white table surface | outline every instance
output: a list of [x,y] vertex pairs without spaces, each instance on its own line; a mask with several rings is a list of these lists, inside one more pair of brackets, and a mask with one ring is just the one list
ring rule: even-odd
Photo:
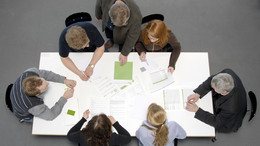
[[[91,109],[91,99],[100,97],[93,85],[92,81],[101,76],[113,77],[114,69],[114,61],[118,61],[119,53],[104,53],[102,57],[95,66],[93,76],[91,77],[91,81],[81,81],[79,77],[66,68],[61,61],[58,52],[41,52],[39,69],[50,70],[54,72],[65,76],[69,79],[77,80],[77,85],[75,88],[74,96],[66,103],[61,114],[57,118],[52,121],[46,121],[35,117],[33,122],[32,135],[66,135],[69,130],[73,125],[66,125],[67,122],[65,116],[68,109],[72,109],[76,111],[76,119],[81,119],[84,109]],[[166,87],[165,89],[170,89],[187,86],[196,88],[200,84],[210,76],[209,69],[208,53],[204,52],[182,52],[176,64],[176,69],[173,74],[174,79],[174,83]],[[162,90],[149,94],[144,97],[136,98],[127,100],[125,112],[127,113],[126,119],[117,119],[122,126],[127,129],[132,136],[135,136],[135,131],[138,129],[145,117],[147,107],[150,103],[155,102],[160,105],[163,105],[163,97]],[[168,121],[174,120],[180,124],[185,130],[189,137],[215,137],[215,129],[212,127],[194,118],[194,113],[183,110],[178,110],[176,111],[167,111],[167,115]],[[63,95],[65,86],[64,84],[55,83],[51,83],[45,95],[44,103],[51,108],[59,98]],[[84,70],[89,63],[93,54],[94,53],[70,53],[70,57],[79,69]],[[160,68],[167,69],[169,61],[170,53],[147,53],[147,59],[152,59]],[[130,53],[127,60],[133,62],[133,77],[138,75],[141,62],[137,53]],[[198,102],[201,108],[212,113],[213,109],[211,94],[210,93]],[[138,106],[141,102],[145,102],[144,106]],[[134,113],[139,111],[141,112],[137,114]],[[144,117],[140,117],[143,113]]]

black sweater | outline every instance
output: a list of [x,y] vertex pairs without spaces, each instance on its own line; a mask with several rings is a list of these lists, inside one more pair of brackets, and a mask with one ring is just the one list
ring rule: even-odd
[[[117,130],[118,134],[114,133],[112,133],[109,143],[110,146],[117,145],[121,145],[129,143],[131,141],[131,137],[127,130],[122,127],[118,122],[115,122],[113,125],[113,127]],[[69,140],[77,143],[81,146],[88,146],[87,142],[86,141],[86,137],[84,133],[80,130],[82,126],[87,120],[83,117],[76,125],[71,128],[67,135],[67,136]]]

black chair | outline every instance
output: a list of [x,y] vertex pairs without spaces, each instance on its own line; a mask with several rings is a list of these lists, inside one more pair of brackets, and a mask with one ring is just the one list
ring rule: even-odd
[[89,13],[85,12],[77,12],[79,13],[75,13],[67,17],[65,21],[65,26],[67,27],[72,24],[77,22],[88,21],[92,21],[91,15]]
[[248,93],[250,101],[251,101],[251,110],[247,110],[251,112],[250,115],[249,120],[247,121],[251,121],[254,117],[256,113],[257,107],[257,100],[255,94],[251,91],[248,92]]
[[149,22],[153,20],[159,20],[164,21],[164,16],[161,14],[150,14],[152,15],[148,15],[142,18],[142,24]]
[[174,146],[178,146],[178,139],[176,137],[174,140]]
[[7,107],[11,110],[9,111],[13,112],[13,110],[10,98],[10,94],[13,84],[11,84],[7,87],[5,96],[5,100]]

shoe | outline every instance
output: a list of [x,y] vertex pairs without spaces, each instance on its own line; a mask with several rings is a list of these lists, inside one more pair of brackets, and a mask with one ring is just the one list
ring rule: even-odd
[[108,40],[105,44],[106,49],[107,48],[111,48],[112,47],[114,43],[110,40]]

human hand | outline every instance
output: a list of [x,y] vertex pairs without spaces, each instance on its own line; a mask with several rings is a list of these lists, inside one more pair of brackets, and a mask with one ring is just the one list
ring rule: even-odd
[[187,99],[187,100],[189,103],[193,103],[197,102],[200,96],[198,93],[194,93],[194,94],[189,95]]
[[187,110],[191,112],[197,112],[199,108],[195,103],[193,103],[187,102],[186,109]]
[[64,82],[65,85],[72,89],[76,86],[76,81],[67,79],[65,79]]
[[113,125],[116,121],[113,116],[107,116],[111,122],[112,124]]
[[174,72],[174,68],[170,66],[168,68],[168,72],[173,73]]
[[86,81],[90,78],[88,77],[87,77],[83,71],[79,71],[81,72],[77,75],[82,79],[80,80]]
[[87,120],[89,117],[90,112],[88,108],[83,114],[83,117]]
[[74,89],[69,89],[65,91],[63,97],[66,99],[68,99],[72,97],[74,92]]
[[126,65],[127,60],[127,56],[125,56],[120,53],[119,58],[120,64],[122,67],[125,63]]
[[92,68],[89,66],[88,65],[85,71],[84,70],[85,75],[89,78],[92,76],[93,72],[93,68]]
[[96,18],[96,19],[98,22],[102,22],[102,19],[100,19]]
[[139,57],[142,62],[145,62],[146,60],[146,53],[145,52],[141,52],[140,56]]

